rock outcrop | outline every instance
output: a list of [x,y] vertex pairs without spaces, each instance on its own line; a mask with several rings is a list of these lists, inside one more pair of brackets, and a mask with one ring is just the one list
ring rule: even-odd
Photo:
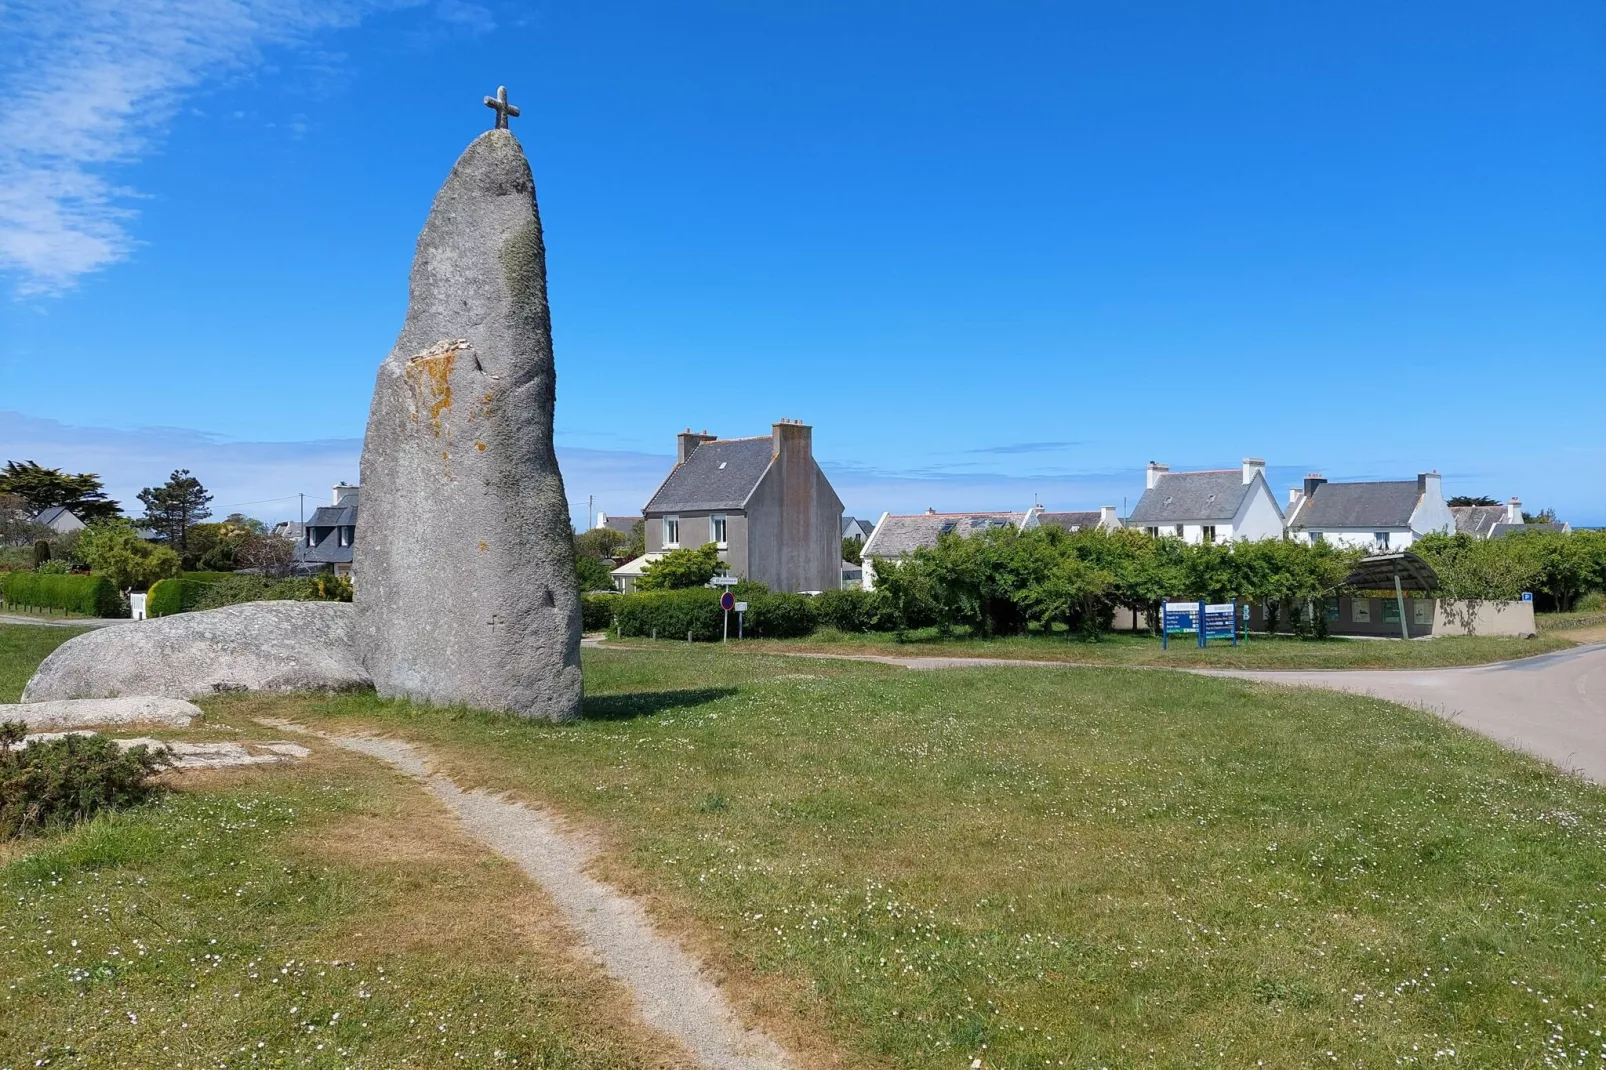
[[25,687],[23,703],[70,699],[151,696],[189,698],[236,691],[340,691],[370,686],[371,680],[358,661],[354,640],[354,609],[349,603],[268,601],[241,604],[209,611],[186,613],[96,630],[71,639],[46,658]]
[[552,444],[555,389],[542,233],[529,166],[514,135],[495,129],[477,137],[457,162],[437,197],[416,247],[406,322],[392,352],[379,368],[362,455],[362,522],[354,553],[358,651],[380,694],[562,720],[578,715],[581,702],[580,615],[567,501]]
[[20,704],[0,704],[0,723],[20,721],[33,731],[55,731],[128,726],[133,725],[187,727],[202,716],[201,709],[185,699],[168,697],[138,696],[134,697],[55,700]]

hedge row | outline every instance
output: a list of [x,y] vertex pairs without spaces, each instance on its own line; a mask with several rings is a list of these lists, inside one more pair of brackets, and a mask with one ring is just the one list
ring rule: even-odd
[[[651,637],[715,642],[722,637],[725,622],[719,604],[720,592],[705,588],[638,593],[623,595],[590,595],[582,599],[583,623],[588,631],[613,626],[620,637]],[[741,629],[746,638],[795,638],[809,635],[822,625],[845,631],[865,631],[884,626],[879,601],[873,592],[850,590],[825,592],[816,596],[782,593],[736,594],[749,605]],[[732,636],[737,632],[737,620],[730,621]]]
[[47,574],[20,571],[5,574],[3,590],[6,605],[40,609],[55,609],[89,616],[108,617],[127,616],[127,611],[117,589],[107,577],[101,575]]
[[153,618],[194,610],[200,607],[211,584],[187,577],[161,579],[147,591],[146,616]]

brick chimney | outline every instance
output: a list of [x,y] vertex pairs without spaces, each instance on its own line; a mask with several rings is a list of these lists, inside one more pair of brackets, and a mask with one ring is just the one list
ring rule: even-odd
[[1146,478],[1146,489],[1153,489],[1157,484],[1161,476],[1169,472],[1169,466],[1152,461],[1147,465]]
[[1260,458],[1245,458],[1242,463],[1242,480],[1244,485],[1251,484],[1258,473],[1263,475],[1266,465],[1265,460]]
[[1308,498],[1314,494],[1317,488],[1327,482],[1326,478],[1318,473],[1308,473],[1304,479],[1302,489],[1304,497]]
[[717,436],[710,435],[706,430],[700,433],[692,432],[689,426],[685,431],[677,435],[677,465],[685,463],[695,449],[703,442],[717,440]]
[[782,420],[772,425],[773,454],[785,460],[796,459],[810,459],[812,454],[812,427],[799,421]]
[[1523,519],[1520,499],[1512,495],[1507,504],[1505,518],[1505,522],[1511,524],[1523,524]]

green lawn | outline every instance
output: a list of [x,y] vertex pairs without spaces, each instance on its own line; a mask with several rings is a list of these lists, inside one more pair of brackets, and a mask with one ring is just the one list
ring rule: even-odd
[[[1214,1067],[1341,1065],[1600,1066],[1606,1059],[1606,793],[1424,714],[1364,698],[1177,674],[1080,667],[1052,673],[985,668],[924,673],[860,662],[810,661],[665,642],[648,649],[585,651],[588,720],[567,727],[349,696],[233,696],[206,701],[212,733],[263,732],[251,718],[281,716],[340,731],[380,730],[423,744],[457,780],[545,803],[610,846],[598,875],[643,897],[661,924],[703,955],[739,1004],[807,1054],[799,1065],[859,1068]],[[612,986],[566,956],[544,899],[508,866],[464,843],[423,792],[367,760],[323,749],[303,766],[195,777],[161,804],[0,854],[0,1067],[254,1065],[619,1067],[660,1065]],[[0,648],[7,673],[26,675],[15,646]]]
[[40,661],[69,639],[88,630],[82,628],[24,625],[0,625],[0,703],[13,703],[19,701],[24,687]]
[[667,644],[651,650],[587,651],[588,721],[560,728],[361,697],[223,700],[224,717],[266,713],[404,736],[428,746],[457,778],[553,805],[616,847],[603,875],[649,898],[661,921],[702,949],[736,988],[803,1032],[831,1038],[861,1067],[1192,1066],[1450,1064],[1473,1066],[1599,1065],[1606,1025],[1606,793],[1421,713],[1367,699],[1174,674],[1093,669],[1038,674],[999,669],[921,673],[853,662],[810,662]]
[[[1191,636],[1173,640],[1165,650],[1157,637],[1124,633],[1106,634],[1094,643],[1065,633],[1027,635],[986,640],[939,636],[934,628],[912,632],[901,642],[892,633],[846,633],[825,629],[803,640],[749,640],[731,644],[733,650],[756,652],[784,651],[884,655],[899,657],[976,657],[1058,661],[1087,665],[1267,669],[1416,668],[1482,664],[1554,652],[1575,645],[1567,635],[1546,633],[1532,639],[1493,637],[1446,637],[1415,641],[1334,638],[1318,641],[1257,634],[1237,646],[1215,641],[1202,650]],[[674,645],[672,641],[632,639],[613,642],[633,646]]]

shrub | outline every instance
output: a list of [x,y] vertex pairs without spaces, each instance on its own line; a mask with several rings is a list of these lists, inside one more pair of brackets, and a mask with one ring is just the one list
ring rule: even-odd
[[309,578],[308,592],[304,600],[318,600],[350,603],[354,596],[354,589],[350,576],[330,572],[324,572]]
[[872,631],[878,626],[880,619],[880,601],[878,592],[859,589],[826,590],[815,598],[815,607],[820,624],[847,633]]
[[96,523],[80,532],[76,553],[96,572],[106,575],[118,591],[149,585],[159,579],[179,575],[180,559],[172,549],[150,543],[140,537],[130,522],[121,518]]
[[777,639],[802,637],[811,634],[819,624],[819,617],[812,598],[800,594],[779,593],[757,595],[748,600],[749,607],[744,624],[746,636]]
[[638,591],[698,588],[708,584],[720,567],[716,543],[708,543],[697,549],[682,548],[669,551],[661,558],[646,565],[635,583]]
[[7,605],[43,609],[56,609],[88,616],[111,617],[125,613],[118,590],[107,577],[100,575],[65,575],[28,572],[12,572],[5,575],[3,590]]
[[39,568],[52,558],[50,543],[42,538],[35,541],[33,549],[34,563],[35,568]]
[[90,817],[95,813],[141,802],[153,791],[148,779],[171,760],[166,747],[153,750],[142,744],[122,752],[112,739],[98,735],[68,735],[19,747],[27,731],[22,722],[0,723],[0,839],[9,839],[33,831]]
[[615,597],[614,614],[619,636],[652,637],[679,639],[689,636],[695,641],[716,641],[722,636],[722,615],[719,606],[719,593],[707,588],[639,592]]
[[179,578],[202,583],[213,583],[233,578],[237,574],[231,571],[203,571],[187,570],[179,573]]
[[253,601],[280,600],[311,600],[314,596],[310,581],[305,578],[290,578],[280,579],[251,574],[232,574],[227,578],[214,583],[202,585],[202,590],[194,605],[185,608],[204,610]]
[[607,630],[613,626],[614,608],[621,596],[610,594],[584,594],[581,598],[582,627],[584,631],[590,632]]
[[146,614],[152,618],[166,616],[199,608],[210,584],[186,577],[159,580],[147,591]]
[[34,570],[40,574],[61,575],[69,574],[74,571],[70,562],[59,559],[47,559],[36,566]]

